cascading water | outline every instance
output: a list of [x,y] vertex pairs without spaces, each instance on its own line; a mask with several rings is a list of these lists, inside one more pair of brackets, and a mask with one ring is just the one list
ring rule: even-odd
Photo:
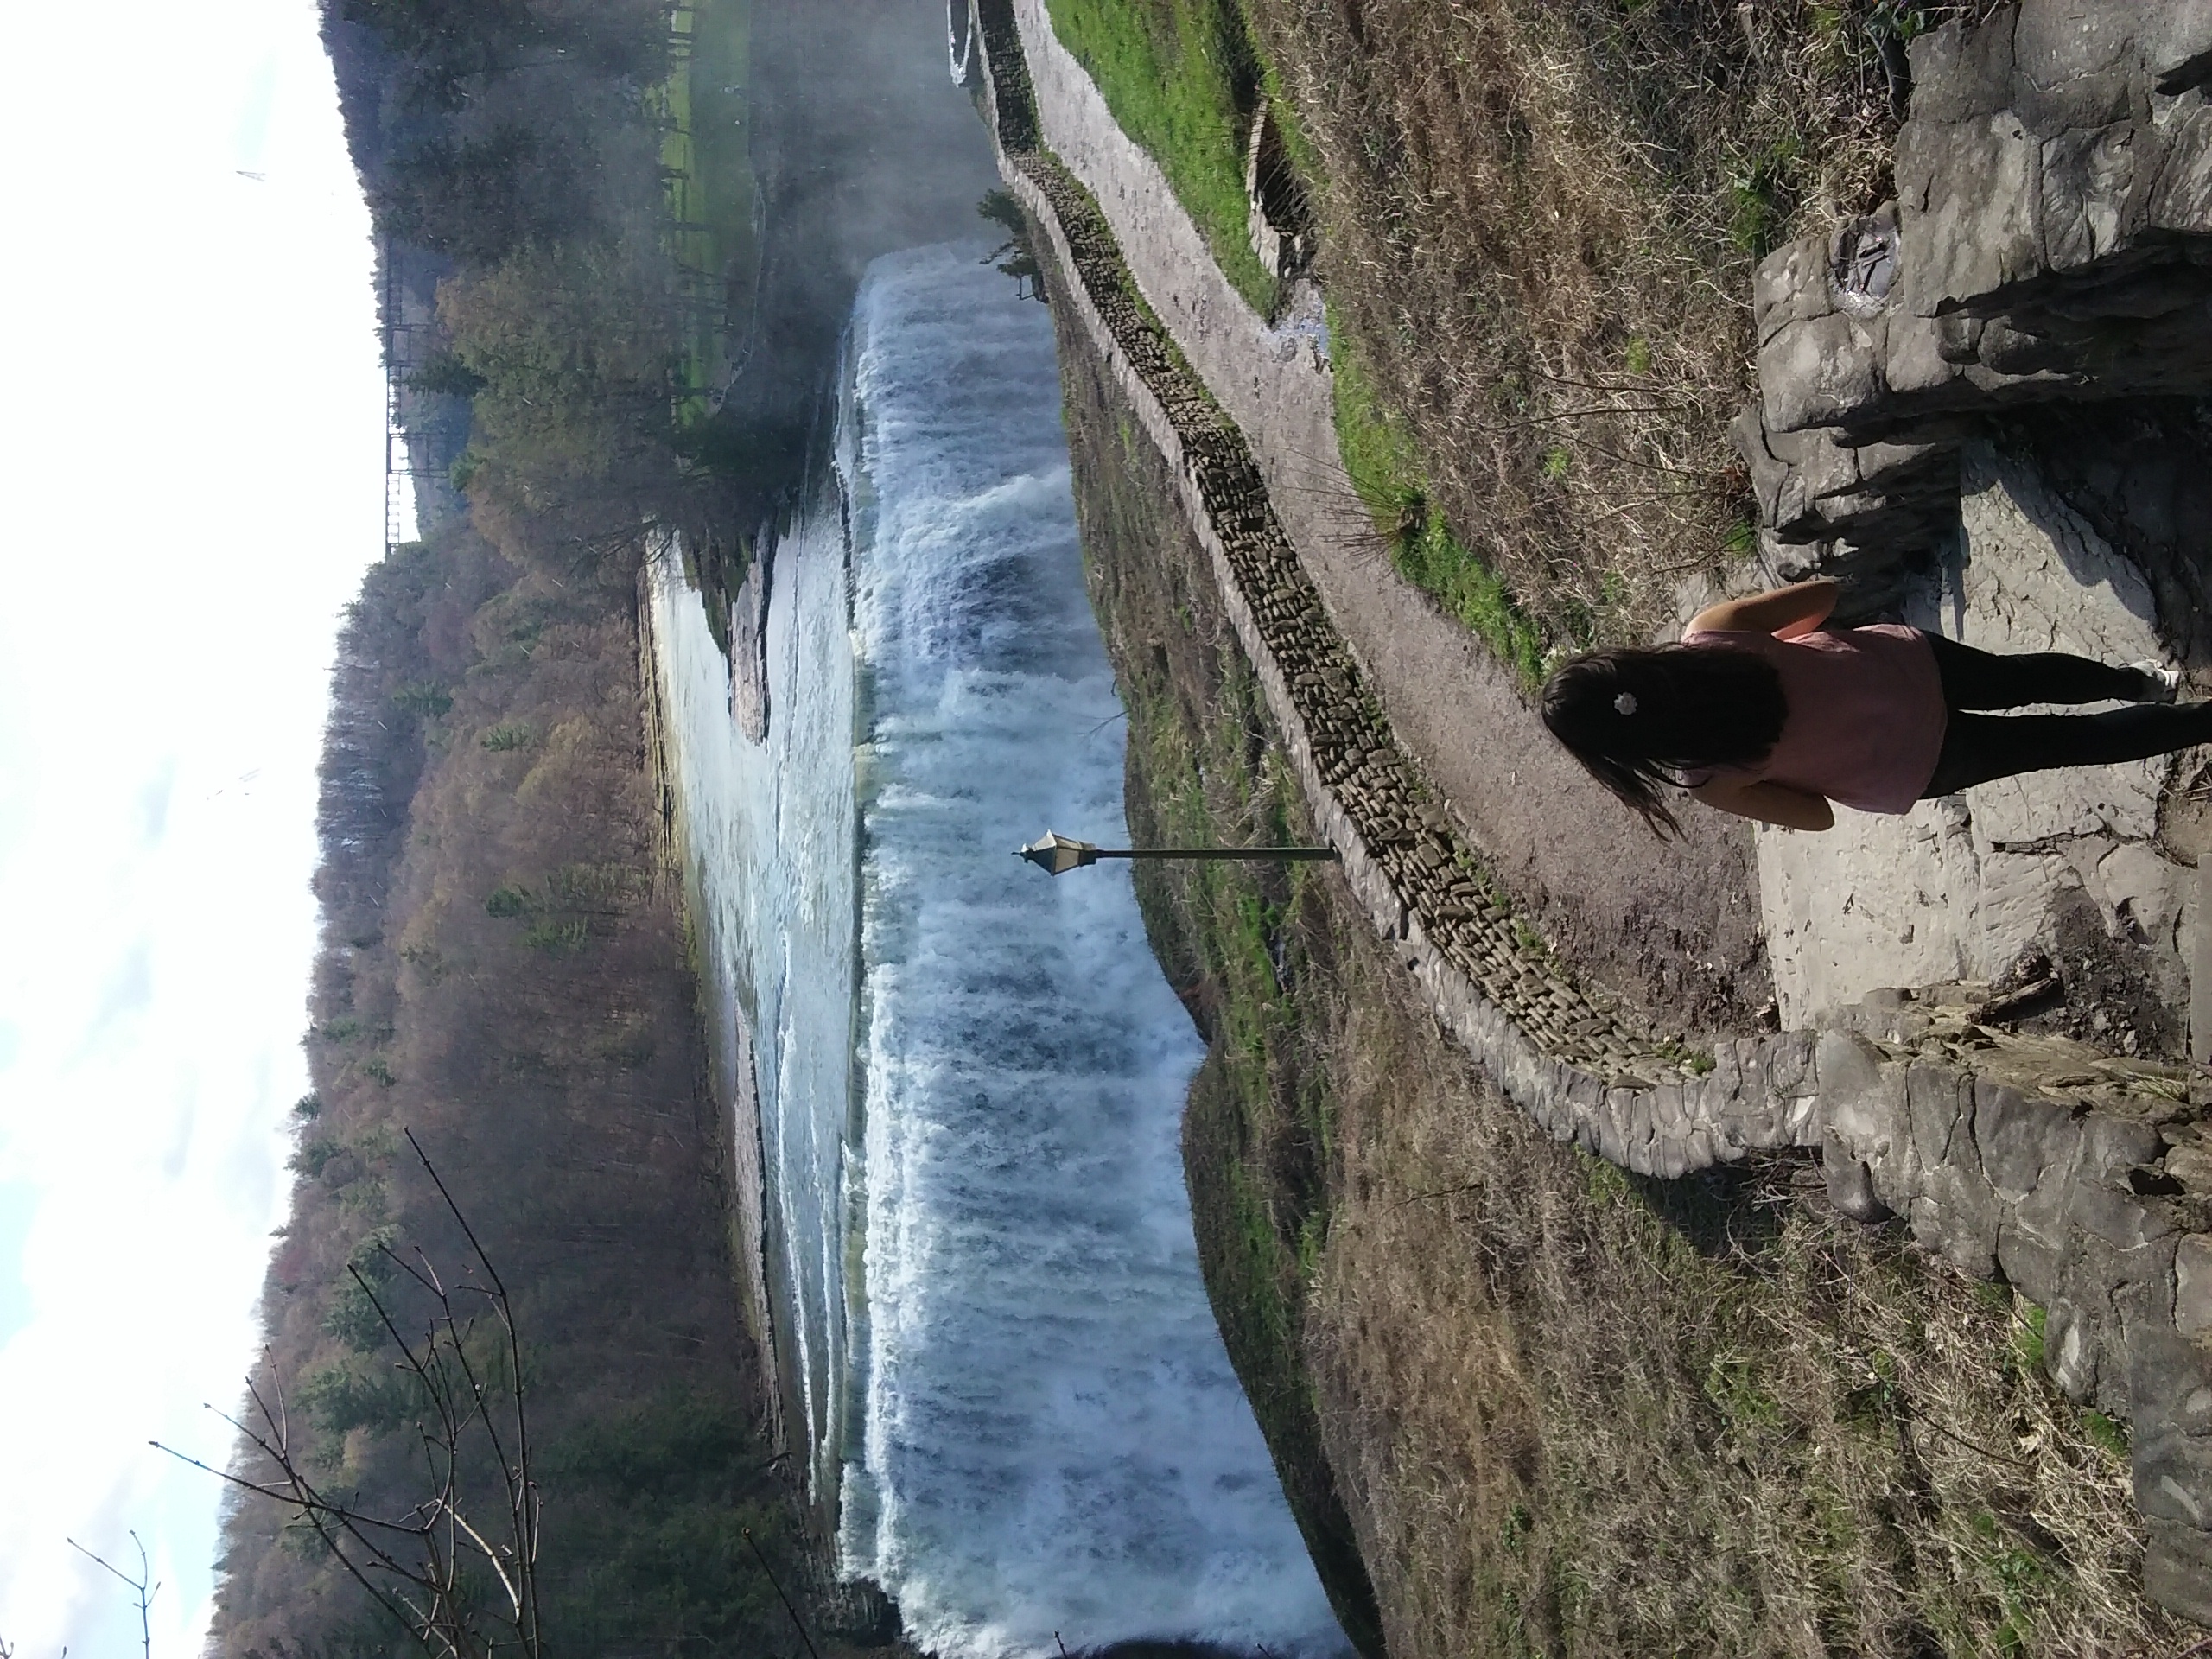
[[[835,823],[835,809],[793,798],[845,775],[859,797],[862,1144],[832,1173],[801,1116],[843,1137],[850,1113],[824,1065],[802,1081],[791,1052],[809,1040],[794,1015],[818,1001],[795,983],[804,957],[834,976],[835,962],[739,934],[797,925],[804,907],[762,895],[704,907],[737,957],[751,962],[772,1230],[850,1216],[847,1243],[795,1230],[779,1253],[809,1284],[782,1293],[798,1317],[842,1310],[851,1332],[777,1333],[848,1368],[807,1412],[817,1459],[842,1456],[842,1565],[896,1598],[912,1640],[948,1659],[1014,1659],[1151,1637],[1307,1656],[1345,1651],[1205,1301],[1179,1154],[1179,1109],[1203,1050],[1149,952],[1125,868],[1103,866],[1055,881],[1008,855],[1047,825],[1103,842],[1122,834],[1121,708],[1083,586],[1049,316],[961,246],[901,253],[872,266],[856,302],[840,467],[849,506],[852,637],[861,743],[833,757],[835,715],[807,675],[836,672],[837,652],[816,605],[846,620],[842,587],[804,575],[829,563],[805,546],[779,548],[770,617],[771,727],[767,747],[744,765],[678,769],[683,786],[758,792],[734,817],[778,829]],[[800,887],[852,880],[851,844],[766,845],[758,835],[693,854],[702,886]],[[704,635],[663,577],[663,669]],[[749,747],[699,691],[707,745]],[[861,1284],[825,1296],[856,1243]],[[779,1015],[764,991],[767,963],[784,964]]]

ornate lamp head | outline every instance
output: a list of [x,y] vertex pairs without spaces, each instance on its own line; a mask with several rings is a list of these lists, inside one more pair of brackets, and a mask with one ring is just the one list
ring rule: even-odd
[[1049,832],[1030,845],[1015,849],[1015,854],[1055,876],[1076,868],[1096,863],[1099,851],[1094,844]]

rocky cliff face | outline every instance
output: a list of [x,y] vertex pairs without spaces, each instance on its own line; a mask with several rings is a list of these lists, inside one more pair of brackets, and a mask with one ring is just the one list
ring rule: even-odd
[[1751,466],[1770,562],[1785,575],[1818,569],[1851,579],[1863,609],[1890,603],[1957,524],[1959,443],[2008,418],[2034,417],[2058,406],[2201,397],[2212,389],[2212,10],[2200,4],[2087,6],[2026,0],[1974,29],[1951,25],[1913,42],[1911,112],[1896,143],[1897,200],[1869,217],[1778,251],[1759,270],[1755,294],[1761,397],[1737,425],[1738,445]]

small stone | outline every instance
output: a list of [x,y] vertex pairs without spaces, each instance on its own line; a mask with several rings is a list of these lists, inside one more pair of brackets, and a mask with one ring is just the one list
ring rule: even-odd
[[2201,1142],[2191,1141],[2176,1145],[2169,1150],[2164,1160],[2164,1172],[2192,1192],[2212,1194],[2212,1148]]
[[2077,1405],[2093,1398],[2101,1377],[2100,1352],[2078,1308],[2066,1297],[2052,1296],[2045,1304],[2044,1354],[2046,1369],[2061,1392]]

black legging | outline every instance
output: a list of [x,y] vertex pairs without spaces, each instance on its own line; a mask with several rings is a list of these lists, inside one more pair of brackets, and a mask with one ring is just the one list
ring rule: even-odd
[[1986,716],[1970,711],[2011,709],[2031,703],[2072,704],[2141,698],[2152,690],[2148,677],[2137,671],[2056,652],[1999,656],[1929,633],[1949,718],[1936,766],[1922,798],[1932,798],[2010,775],[2049,769],[2123,762],[2152,757],[2212,741],[2212,703],[2143,704],[2091,715]]

